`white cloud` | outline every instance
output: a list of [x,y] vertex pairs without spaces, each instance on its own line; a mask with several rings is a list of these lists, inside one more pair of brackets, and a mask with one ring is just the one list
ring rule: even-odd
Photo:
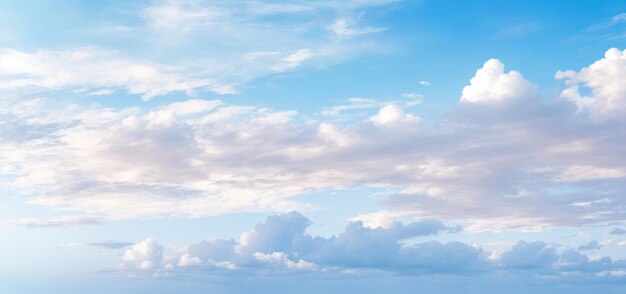
[[381,32],[385,30],[385,28],[369,27],[365,27],[361,28],[357,27],[358,19],[339,18],[328,28],[339,38],[349,38],[361,35],[371,34]]
[[[605,52],[604,58],[600,59],[589,66],[582,69],[578,72],[572,70],[564,71],[557,71],[556,78],[565,80],[566,87],[561,93],[562,97],[576,104],[579,110],[588,111],[593,118],[601,120],[612,119],[621,119],[626,111],[626,85],[623,81],[623,77],[626,76],[626,50],[622,51],[616,48],[612,48]],[[587,88],[591,91],[589,95],[581,94],[581,88]]]
[[[134,60],[121,56],[118,52],[87,49],[71,51],[40,51],[29,53],[3,48],[0,52],[0,88],[8,89],[33,87],[58,88],[68,87],[73,88],[121,88],[131,93],[141,95],[145,101],[152,97],[178,91],[189,92],[199,88],[205,88],[215,92],[224,93],[222,84],[210,79],[190,77],[163,65],[141,60]],[[91,92],[94,96],[108,93],[100,91]]]
[[307,262],[301,259],[299,261],[295,262],[289,259],[285,253],[281,252],[274,252],[270,254],[263,253],[257,252],[253,254],[254,258],[261,262],[282,265],[292,269],[301,269],[312,270],[315,266],[314,264]]
[[403,104],[408,107],[414,106],[419,104],[423,102],[422,101],[423,95],[415,93],[402,93],[401,96],[402,97],[407,99],[409,101],[407,101]]
[[378,125],[391,125],[401,123],[414,123],[419,122],[418,118],[410,114],[405,115],[403,110],[399,107],[395,105],[390,104],[381,108],[377,114],[370,117],[370,120],[374,123]]
[[516,71],[504,72],[504,64],[496,59],[490,59],[477,71],[475,75],[470,81],[470,85],[466,86],[462,91],[461,102],[472,103],[496,104],[521,99],[528,99],[535,98],[538,94],[538,90],[536,86],[524,79],[522,75]]
[[145,8],[140,15],[150,28],[156,31],[169,30],[176,30],[180,33],[186,33],[197,28],[208,28],[215,21],[221,18],[229,16],[229,11],[217,8],[209,9],[201,5],[196,1],[166,1],[161,4]]
[[[191,97],[206,91],[221,95],[238,93],[241,85],[258,78],[294,70],[307,65],[327,66],[347,58],[378,50],[379,46],[366,41],[332,42],[335,38],[327,35],[328,23],[336,20],[336,15],[349,15],[390,4],[395,1],[344,1],[337,3],[323,1],[290,3],[243,1],[157,1],[123,8],[131,17],[135,15],[139,20],[131,25],[106,18],[97,28],[86,29],[84,33],[97,34],[102,41],[98,47],[65,48],[27,52],[8,48],[0,49],[0,89],[39,91],[43,88],[58,90],[82,91],[88,95],[108,95],[125,92],[141,96],[145,100],[175,92],[182,92]],[[362,28],[345,25],[344,34],[368,34],[381,30],[366,26]],[[123,51],[111,49],[110,44],[123,44]],[[289,16],[278,21],[267,18]]]
[[595,25],[587,29],[587,31],[596,31],[609,28],[616,25],[623,23],[626,23],[626,13],[622,13],[612,17],[606,21]]
[[3,223],[11,225],[28,227],[31,228],[45,228],[64,227],[68,227],[99,224],[105,220],[97,217],[83,216],[79,216],[67,215],[69,216],[53,217],[55,218],[45,219],[28,218],[5,220]]
[[[306,234],[305,230],[311,223],[307,218],[296,212],[271,216],[263,223],[259,224],[251,231],[242,235],[239,241],[211,239],[189,247],[171,258],[180,260],[175,266],[165,261],[162,247],[150,238],[137,244],[124,255],[122,270],[141,271],[152,273],[164,271],[177,274],[205,274],[214,275],[222,273],[232,274],[240,271],[246,275],[270,275],[315,272],[330,275],[341,275],[353,272],[372,271],[378,274],[397,273],[407,276],[438,274],[468,274],[478,275],[498,272],[519,275],[520,271],[540,277],[548,275],[557,280],[564,280],[573,275],[577,278],[592,278],[600,272],[624,270],[625,265],[622,260],[616,260],[606,257],[592,259],[577,251],[569,249],[559,251],[557,247],[541,241],[526,242],[520,241],[507,251],[501,254],[486,252],[478,245],[455,242],[442,243],[437,241],[424,241],[425,237],[450,229],[437,220],[424,220],[407,224],[395,222],[388,227],[367,228],[360,222],[350,223],[343,233],[329,238],[317,237]],[[199,256],[220,256],[219,262],[208,257],[205,263]],[[587,245],[597,249],[599,244],[591,242]],[[415,238],[415,242],[407,243],[402,240]]]
[[177,266],[182,267],[193,266],[198,265],[202,262],[201,261],[199,257],[191,256],[191,255],[187,253],[180,257],[180,258],[177,264]]
[[133,243],[126,242],[112,241],[104,241],[102,242],[98,242],[90,243],[86,244],[86,245],[103,249],[118,249],[133,245]]
[[608,168],[589,166],[568,166],[554,178],[560,181],[573,182],[587,180],[596,180],[609,179],[622,178],[626,177],[626,173],[624,170],[617,168]]
[[[620,159],[624,153],[621,121],[606,121],[600,125],[575,111],[568,101],[543,99],[537,95],[536,88],[518,74],[504,73],[502,64],[492,60],[487,63],[465,89],[464,97],[476,102],[461,101],[457,109],[443,120],[423,127],[418,118],[397,104],[358,99],[324,110],[330,120],[302,123],[307,117],[294,111],[276,111],[257,106],[236,105],[198,99],[162,105],[154,108],[110,108],[68,106],[51,108],[42,100],[3,101],[0,110],[0,160],[4,187],[25,195],[27,202],[82,215],[94,215],[110,220],[144,217],[194,217],[246,211],[285,211],[310,208],[310,204],[301,202],[298,196],[308,192],[368,185],[388,188],[383,209],[406,216],[429,217],[451,220],[472,220],[468,230],[501,229],[539,229],[554,226],[600,223],[622,220],[624,215],[619,208],[625,203],[623,177],[626,163]],[[364,121],[341,124],[331,120],[343,112],[364,111]]]
[[324,116],[339,116],[349,111],[361,110],[365,110],[377,108],[381,106],[380,102],[374,99],[361,98],[357,97],[353,97],[348,99],[342,104],[331,107],[326,108],[322,110],[321,114]]
[[121,265],[123,269],[146,271],[152,271],[160,269],[163,265],[164,257],[164,248],[157,243],[155,239],[148,238],[132,246],[133,247],[125,252],[122,258],[123,263]]
[[312,49],[301,49],[297,51],[286,56],[282,58],[283,64],[280,64],[273,67],[274,70],[279,71],[283,71],[294,68],[298,67],[300,64],[314,56]]

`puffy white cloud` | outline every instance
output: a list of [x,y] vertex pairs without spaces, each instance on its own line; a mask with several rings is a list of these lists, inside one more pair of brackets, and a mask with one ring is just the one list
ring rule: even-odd
[[473,103],[496,104],[524,99],[529,99],[536,98],[538,94],[538,87],[527,80],[517,71],[504,72],[504,65],[499,59],[490,59],[479,69],[471,80],[469,85],[464,87],[462,91],[461,102]]
[[181,267],[194,266],[200,264],[201,262],[200,258],[196,256],[191,256],[191,255],[187,253],[180,257],[180,258],[177,264],[177,266]]
[[148,238],[132,246],[132,248],[125,252],[122,258],[122,268],[131,270],[150,271],[158,270],[163,266],[164,256],[164,250],[163,246],[159,245],[155,239]]
[[[565,80],[566,87],[561,93],[562,97],[575,103],[580,110],[588,111],[593,118],[602,120],[611,119],[622,119],[626,109],[626,86],[624,82],[624,76],[626,76],[626,50],[620,50],[616,48],[612,48],[606,51],[604,58],[600,59],[589,66],[582,69],[578,72],[572,70],[564,71],[560,71],[556,73],[556,78]],[[581,93],[582,88],[590,89],[590,93],[587,95]]]
[[[285,214],[269,216],[264,223],[259,224],[251,231],[243,233],[237,242],[230,240],[209,239],[190,246],[180,257],[175,257],[177,268],[197,266],[207,269],[229,271],[244,268],[253,268],[264,265],[293,270],[311,270],[339,268],[353,268],[370,267],[393,271],[408,269],[425,272],[435,269],[442,272],[452,272],[465,269],[469,266],[479,266],[483,256],[481,249],[456,242],[443,244],[433,241],[414,245],[403,245],[401,241],[428,236],[457,229],[447,227],[441,221],[427,219],[406,224],[394,221],[389,228],[367,228],[360,222],[354,222],[348,225],[342,234],[330,238],[314,237],[305,232],[311,221],[296,211]],[[146,239],[127,251],[123,258],[123,269],[160,271],[172,267],[171,263],[165,261],[163,248],[152,239]]]
[[381,108],[376,115],[371,116],[370,119],[372,122],[378,125],[392,125],[396,124],[409,122],[410,123],[415,122],[419,122],[418,118],[410,114],[405,115],[403,109],[393,104],[389,104]]

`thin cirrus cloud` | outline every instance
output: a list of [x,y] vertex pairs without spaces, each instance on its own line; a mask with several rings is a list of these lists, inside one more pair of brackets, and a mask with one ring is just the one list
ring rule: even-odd
[[134,243],[127,242],[113,241],[102,241],[104,242],[99,242],[89,243],[86,245],[90,246],[103,249],[119,249],[127,247],[133,245]]
[[[7,48],[1,50],[0,89],[24,89],[28,87],[39,87],[61,90],[68,89],[85,91],[93,95],[104,95],[117,91],[140,95],[145,100],[175,92],[182,92],[190,96],[208,92],[222,95],[239,93],[241,85],[258,78],[291,70],[304,66],[327,65],[343,59],[378,50],[377,46],[366,40],[383,29],[358,25],[367,9],[391,5],[396,1],[346,1],[339,3],[305,1],[293,3],[234,1],[225,2],[205,1],[156,1],[139,8],[137,20],[131,24],[108,23],[99,25],[97,29],[87,30],[88,34],[96,34],[106,41],[99,45],[90,44],[72,49],[55,51],[43,50],[28,52]],[[131,50],[118,50],[126,47],[129,38],[142,48],[140,55]],[[158,60],[164,50],[171,53],[166,60]],[[106,49],[112,44],[117,44],[117,50]],[[267,17],[277,17],[279,21],[267,21]],[[206,40],[211,40],[211,45],[207,47]],[[297,20],[289,17],[298,14]]]
[[[506,72],[502,63],[495,59],[488,60],[463,90],[458,106],[445,120],[445,129],[424,126],[418,117],[393,103],[381,105],[377,112],[359,122],[341,125],[326,121],[305,124],[296,111],[278,111],[256,106],[235,105],[198,99],[168,104],[151,109],[129,108],[118,109],[69,107],[51,110],[45,107],[45,102],[29,100],[7,103],[0,117],[9,139],[0,144],[3,173],[11,176],[4,186],[27,195],[29,203],[113,220],[141,217],[195,217],[245,211],[282,211],[311,209],[312,205],[297,198],[307,192],[367,185],[390,187],[394,192],[383,201],[393,214],[451,220],[473,219],[469,230],[531,228],[606,223],[623,219],[625,163],[621,161],[623,133],[619,131],[623,123],[616,115],[623,111],[624,94],[616,78],[598,78],[624,69],[621,50],[609,49],[605,57],[579,72],[568,71],[566,88],[560,98],[552,100],[542,98],[537,87],[516,71]],[[569,93],[574,79],[592,88],[589,103],[601,105],[599,113],[594,106],[583,112]],[[325,110],[327,115],[350,109],[368,109],[374,102],[366,100],[353,100],[346,106]]]
[[597,24],[588,28],[586,31],[590,31],[591,32],[605,29],[624,23],[626,23],[626,13],[620,13],[603,22]]
[[27,218],[10,220],[5,222],[4,224],[27,227],[30,228],[47,228],[66,227],[70,227],[88,225],[93,225],[102,223],[105,221],[102,219],[97,217],[81,216],[73,216],[69,215],[67,216],[63,216],[46,219]]
[[140,95],[144,101],[154,97],[174,92],[183,92],[190,96],[194,96],[196,92],[209,91],[218,94],[232,94],[237,93],[235,86],[254,77],[295,69],[315,54],[309,49],[300,49],[293,52],[275,52],[270,55],[266,54],[261,57],[249,58],[255,53],[249,53],[234,61],[242,68],[247,68],[247,73],[239,72],[235,75],[229,76],[218,69],[212,71],[202,70],[192,74],[195,70],[181,70],[179,66],[165,65],[143,60],[134,60],[114,51],[107,51],[89,48],[70,51],[39,51],[31,53],[8,49],[0,49],[0,89],[28,89],[37,88],[60,89],[75,89],[75,91],[85,92],[89,89],[88,95],[109,95],[117,91]]

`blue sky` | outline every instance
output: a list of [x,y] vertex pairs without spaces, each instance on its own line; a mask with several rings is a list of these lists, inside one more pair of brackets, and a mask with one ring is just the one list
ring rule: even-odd
[[0,293],[207,293],[258,293],[382,292],[414,293],[416,289],[436,293],[555,293],[623,293],[626,274],[626,162],[623,158],[626,105],[626,4],[618,1],[259,1],[0,1],[0,261]]

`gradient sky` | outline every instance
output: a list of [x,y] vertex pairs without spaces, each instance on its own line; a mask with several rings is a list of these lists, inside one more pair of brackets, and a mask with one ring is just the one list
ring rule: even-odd
[[397,0],[293,1],[0,1],[0,293],[347,293],[624,293],[626,289],[626,27],[626,1],[501,1]]

